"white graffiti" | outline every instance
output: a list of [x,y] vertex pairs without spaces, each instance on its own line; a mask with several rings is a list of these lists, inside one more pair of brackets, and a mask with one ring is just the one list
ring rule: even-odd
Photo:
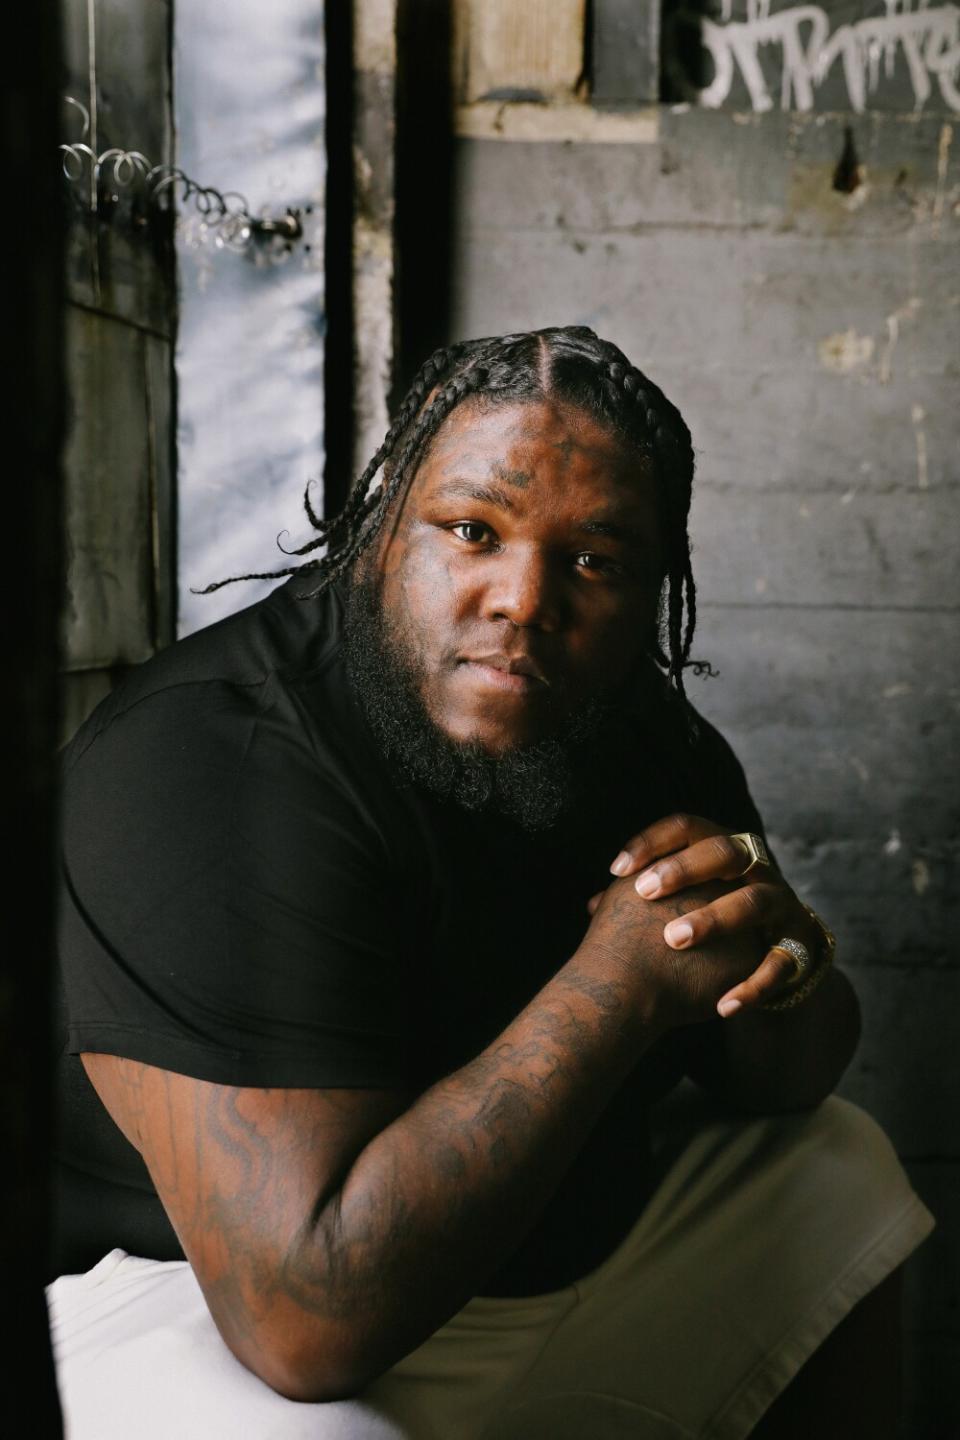
[[911,0],[884,0],[887,13],[838,27],[831,35],[828,16],[820,6],[798,5],[770,14],[770,0],[747,0],[747,21],[731,22],[732,0],[723,0],[723,24],[703,19],[703,42],[713,58],[715,73],[712,83],[699,93],[700,104],[718,108],[728,97],[738,67],[756,112],[775,108],[760,63],[760,48],[769,44],[782,46],[781,108],[807,111],[814,107],[815,92],[839,57],[842,64],[851,109],[862,113],[883,72],[888,79],[893,75],[898,46],[902,52],[913,89],[915,108],[920,109],[932,95],[932,76],[947,107],[960,112],[960,9],[956,5],[928,6],[925,0],[918,0],[918,9],[911,8]]

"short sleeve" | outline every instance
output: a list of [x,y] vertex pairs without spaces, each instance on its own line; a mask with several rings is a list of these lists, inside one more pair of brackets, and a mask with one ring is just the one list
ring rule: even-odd
[[358,767],[352,773],[336,743],[321,744],[277,675],[244,688],[217,681],[173,686],[140,700],[102,726],[94,740],[69,757],[63,800],[60,954],[69,1015],[68,1047],[72,1052],[104,1050],[215,1082],[247,1085],[396,1087],[405,1084],[407,1040],[405,965],[398,911],[406,901],[391,872],[391,841],[378,823]]

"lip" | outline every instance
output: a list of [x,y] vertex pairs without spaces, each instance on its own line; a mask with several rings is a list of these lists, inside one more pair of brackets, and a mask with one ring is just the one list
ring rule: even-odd
[[547,686],[548,682],[539,667],[527,656],[512,657],[500,654],[493,654],[477,657],[461,657],[458,663],[469,667],[479,680],[491,687],[516,693],[536,691]]

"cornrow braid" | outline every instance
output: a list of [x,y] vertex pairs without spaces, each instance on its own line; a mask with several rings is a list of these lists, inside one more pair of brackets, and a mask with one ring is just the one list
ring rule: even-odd
[[669,678],[680,695],[684,695],[683,670],[688,666],[695,625],[695,587],[693,579],[687,523],[692,489],[694,457],[690,433],[678,410],[649,378],[621,358],[613,358],[607,362],[606,377],[613,390],[620,389],[634,403],[637,426],[645,432],[650,453],[658,471],[658,494],[666,522],[664,526],[668,547],[668,598],[667,607],[668,655],[661,648],[658,657],[667,669]]
[[316,587],[300,596],[303,600],[313,598],[350,567],[378,533],[384,517],[401,488],[405,488],[426,445],[446,418],[467,396],[480,390],[488,376],[482,367],[473,367],[451,378],[433,398],[415,422],[386,483],[382,485],[373,506],[368,524],[358,526],[340,550],[332,557]]
[[714,673],[706,662],[690,660],[696,621],[696,594],[691,562],[688,521],[695,462],[690,433],[680,413],[659,388],[616,347],[586,327],[569,326],[474,339],[438,349],[423,363],[377,451],[352,485],[342,511],[327,520],[317,515],[311,502],[309,484],[304,495],[304,512],[317,534],[303,546],[284,553],[303,557],[326,545],[324,557],[264,574],[237,576],[211,583],[200,594],[243,579],[279,578],[304,570],[316,571],[316,584],[299,592],[299,598],[310,601],[351,568],[375,538],[395,500],[404,494],[429,445],[448,416],[470,397],[492,405],[551,398],[584,410],[614,429],[652,471],[668,555],[658,634],[650,643],[651,651],[680,700],[685,700],[683,672]]
[[[303,502],[308,521],[319,534],[304,545],[283,552],[295,556],[306,555],[325,545],[335,548],[333,537],[345,531],[349,537],[370,511],[375,497],[367,495],[370,485],[382,465],[390,456],[398,438],[408,426],[429,392],[447,368],[455,362],[462,345],[436,350],[419,369],[383,441],[363,472],[352,484],[343,508],[328,520],[317,516],[310,499],[310,481],[305,487]],[[226,585],[249,579],[281,578],[308,567],[292,566],[265,573],[240,575],[213,582],[193,593],[204,594],[211,593]],[[279,538],[289,532],[281,531],[277,538],[278,546],[283,549]]]

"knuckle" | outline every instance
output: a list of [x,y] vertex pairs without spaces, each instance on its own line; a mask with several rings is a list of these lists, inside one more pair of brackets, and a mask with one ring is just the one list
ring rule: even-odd
[[741,904],[749,915],[756,917],[761,917],[766,913],[768,897],[762,886],[755,885],[747,885],[740,890],[738,896]]
[[698,910],[688,912],[681,917],[691,926],[693,932],[691,944],[700,942],[711,935],[717,927],[716,917],[711,907],[708,906]]
[[731,863],[736,861],[740,853],[736,844],[733,840],[725,836],[713,836],[707,842],[709,856],[725,867]]
[[685,864],[679,857],[675,857],[661,863],[656,868],[656,873],[660,882],[661,886],[672,886],[682,880],[685,873]]

